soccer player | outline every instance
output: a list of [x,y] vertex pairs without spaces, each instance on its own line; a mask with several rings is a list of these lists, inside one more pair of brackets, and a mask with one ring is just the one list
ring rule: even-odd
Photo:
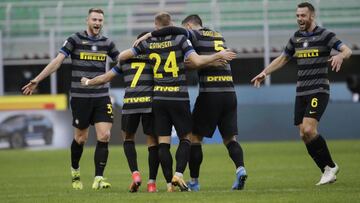
[[[336,37],[335,34],[322,27],[316,25],[315,20],[315,10],[312,4],[305,2],[298,4],[296,12],[297,21],[299,28],[290,39],[282,54],[273,61],[259,74],[251,80],[256,87],[260,87],[261,82],[269,75],[282,67],[293,57],[297,59],[298,73],[294,117],[294,124],[299,127],[301,137],[306,146],[308,153],[323,173],[320,180],[316,185],[321,185],[335,182],[339,169],[338,165],[333,161],[325,140],[319,133],[317,129],[321,117],[325,110],[329,100],[329,95],[328,62],[331,63],[332,70],[338,72],[344,59],[348,59],[351,55],[351,50]],[[333,48],[340,53],[330,57],[330,53]]]
[[80,169],[79,162],[83,151],[83,147],[88,138],[89,124],[94,125],[96,130],[97,142],[94,158],[95,166],[95,176],[92,188],[96,190],[101,189],[110,188],[111,184],[106,181],[103,177],[104,170],[108,159],[108,144],[110,137],[110,130],[112,126],[113,118],[112,105],[109,96],[109,84],[102,85],[91,87],[84,87],[80,85],[80,81],[81,77],[87,77],[92,78],[105,73],[106,60],[107,56],[111,57],[113,61],[117,60],[119,53],[113,42],[101,34],[104,21],[104,11],[95,7],[88,10],[87,23],[87,29],[76,33],[70,36],[64,43],[58,55],[46,66],[44,70],[26,85],[22,89],[24,95],[31,95],[39,83],[48,76],[59,68],[66,57],[71,56],[72,62],[71,91],[70,92],[71,100],[70,100],[73,118],[74,134],[74,139],[71,145],[71,164],[72,186],[75,189],[82,189],[83,185],[80,179]]
[[[236,179],[231,189],[240,190],[244,188],[245,181],[247,177],[243,159],[243,151],[240,145],[235,139],[238,133],[237,124],[237,101],[236,94],[233,83],[231,69],[229,64],[211,69],[211,63],[209,68],[198,70],[199,82],[199,94],[196,101],[192,116],[193,124],[193,133],[191,136],[191,149],[189,165],[191,180],[188,185],[192,191],[196,191],[200,190],[199,177],[200,166],[202,162],[203,156],[201,143],[204,137],[212,137],[217,126],[222,136],[224,145],[227,147],[229,154],[235,165],[236,169]],[[197,15],[188,15],[182,22],[183,27],[187,28],[189,37],[197,53],[207,55],[219,52],[220,51],[226,49],[225,41],[221,33],[203,27],[201,18]],[[179,33],[187,34],[175,27],[170,27],[150,33],[153,37],[164,35],[171,33]]]
[[[120,53],[120,60],[124,60],[139,54],[144,53],[148,54],[150,59],[154,61],[154,65],[153,69],[154,75],[154,96],[153,101],[154,129],[155,133],[158,137],[159,145],[159,156],[160,162],[167,184],[169,193],[175,190],[172,186],[179,186],[181,191],[188,191],[188,187],[183,179],[183,173],[186,167],[189,157],[190,147],[190,136],[192,129],[191,116],[184,64],[185,57],[197,67],[213,62],[219,59],[230,60],[234,58],[236,54],[227,50],[224,50],[215,54],[207,56],[199,56],[194,50],[190,41],[183,35],[169,35],[164,37],[150,38],[141,42],[138,46]],[[170,152],[171,130],[173,124],[180,140],[176,155],[176,171],[174,176],[172,176],[172,157]],[[165,12],[160,12],[155,17],[155,26],[157,30],[171,25],[171,16]]]
[[[124,140],[123,147],[132,175],[132,182],[129,188],[130,192],[137,192],[141,183],[141,177],[138,169],[137,158],[137,153],[135,147],[135,134],[141,118],[144,133],[146,136],[148,148],[149,180],[147,186],[147,192],[156,192],[156,178],[159,164],[157,140],[153,132],[152,104],[153,88],[153,74],[151,64],[147,55],[139,55],[124,61],[122,61],[110,71],[104,74],[91,79],[83,77],[81,81],[84,86],[91,86],[104,84],[112,80],[117,75],[123,75],[126,87],[123,103],[124,103],[122,110],[122,132]],[[147,33],[142,33],[138,37],[139,37]]]

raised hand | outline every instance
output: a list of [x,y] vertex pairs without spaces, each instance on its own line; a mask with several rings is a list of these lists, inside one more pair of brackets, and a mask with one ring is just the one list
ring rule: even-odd
[[331,63],[332,71],[334,71],[338,72],[340,69],[344,58],[343,57],[341,54],[337,54],[337,55],[331,57],[328,61],[332,62]]
[[23,86],[21,90],[22,90],[24,95],[32,95],[33,92],[36,88],[38,84],[38,81],[36,80],[31,80],[27,85]]
[[215,67],[222,67],[226,65],[227,64],[229,63],[225,60],[223,59],[219,59],[215,61],[214,61],[211,65]]
[[258,88],[261,86],[261,82],[265,80],[266,76],[266,73],[265,72],[261,72],[261,73],[254,77],[251,81],[253,84],[254,82],[254,86]]
[[237,54],[229,49],[224,49],[226,50],[223,50],[217,53],[221,56],[221,58],[224,60],[230,61],[235,58],[236,58]]

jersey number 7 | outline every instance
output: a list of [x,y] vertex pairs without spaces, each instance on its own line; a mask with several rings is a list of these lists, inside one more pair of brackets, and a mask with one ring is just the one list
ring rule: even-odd
[[131,63],[131,68],[134,69],[138,69],[131,83],[131,86],[129,87],[133,88],[136,87],[138,81],[140,77],[142,72],[144,69],[146,64],[142,62],[133,62],[135,63]]

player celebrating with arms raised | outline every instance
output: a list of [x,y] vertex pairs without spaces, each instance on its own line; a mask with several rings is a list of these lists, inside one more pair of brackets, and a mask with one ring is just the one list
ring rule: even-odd
[[80,179],[80,169],[79,162],[82,155],[84,145],[88,138],[89,126],[90,124],[95,126],[97,138],[97,143],[94,156],[95,168],[95,177],[92,188],[97,190],[111,187],[110,183],[106,182],[103,177],[104,170],[108,159],[108,144],[110,137],[110,130],[112,126],[113,118],[112,105],[109,96],[109,84],[107,84],[91,87],[85,87],[81,86],[80,81],[81,77],[87,77],[92,78],[105,73],[106,59],[108,55],[116,62],[119,53],[113,42],[101,34],[101,30],[104,22],[104,14],[103,10],[96,8],[91,8],[88,13],[87,20],[87,30],[79,32],[72,35],[66,40],[57,57],[50,62],[41,73],[22,88],[24,95],[31,95],[36,88],[38,83],[57,70],[61,65],[66,57],[71,56],[72,62],[71,88],[70,93],[71,99],[70,101],[73,118],[74,134],[74,139],[71,145],[71,164],[72,186],[75,189],[82,189],[83,185]]
[[[315,24],[315,9],[310,3],[305,2],[298,4],[296,14],[299,29],[290,39],[283,53],[273,61],[258,75],[251,80],[257,88],[265,78],[268,75],[282,67],[293,57],[297,59],[298,73],[298,77],[296,95],[294,124],[298,126],[300,131],[300,135],[305,144],[309,154],[323,173],[321,179],[316,185],[321,185],[334,182],[339,169],[338,165],[333,161],[324,138],[318,132],[317,128],[321,117],[325,110],[329,100],[328,60],[331,63],[332,69],[337,72],[340,70],[343,60],[348,59],[351,55],[351,50],[336,37],[335,34]],[[336,49],[339,53],[329,58],[332,49]]]

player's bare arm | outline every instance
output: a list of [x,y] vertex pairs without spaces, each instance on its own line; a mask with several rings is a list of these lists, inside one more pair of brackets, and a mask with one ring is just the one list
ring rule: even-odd
[[226,49],[211,55],[199,55],[195,52],[193,52],[188,56],[188,60],[194,65],[193,67],[201,68],[203,66],[221,59],[223,60],[230,61],[235,58],[236,58],[236,53]]
[[283,54],[282,54],[275,59],[260,73],[251,80],[252,83],[254,83],[254,86],[258,88],[260,87],[262,81],[264,81],[267,75],[269,75],[273,72],[283,67],[290,59],[289,57]]
[[[228,65],[228,61],[227,61],[223,59],[219,59],[215,61],[208,64],[207,63],[206,66],[216,67],[214,68],[219,67],[224,67],[227,63]],[[186,59],[184,62],[186,67],[189,68],[203,68],[206,65],[203,65],[199,67],[196,67],[195,64],[193,64],[190,60]]]
[[331,57],[329,60],[331,63],[332,71],[336,71],[336,72],[340,71],[343,60],[346,59],[350,58],[350,57],[352,53],[351,49],[347,46],[343,44],[340,48],[340,53],[337,54]]
[[116,75],[113,71],[109,71],[104,74],[103,74],[91,79],[85,78],[87,77],[82,77],[81,80],[81,85],[86,86],[90,86],[101,85],[111,81]]
[[133,47],[137,47],[135,46],[139,45],[140,42],[145,40],[151,37],[152,37],[152,35],[150,31],[149,33],[148,33],[144,35],[138,39],[134,41],[133,46]]
[[65,56],[63,53],[59,53],[56,58],[53,59],[37,76],[26,85],[23,87],[22,88],[23,94],[26,95],[32,95],[33,91],[34,91],[39,83],[40,82],[54,72],[60,67],[63,62],[65,58]]
[[132,50],[133,49],[127,49],[123,51],[119,54],[119,57],[120,61],[124,61],[129,59],[135,56],[135,55]]

